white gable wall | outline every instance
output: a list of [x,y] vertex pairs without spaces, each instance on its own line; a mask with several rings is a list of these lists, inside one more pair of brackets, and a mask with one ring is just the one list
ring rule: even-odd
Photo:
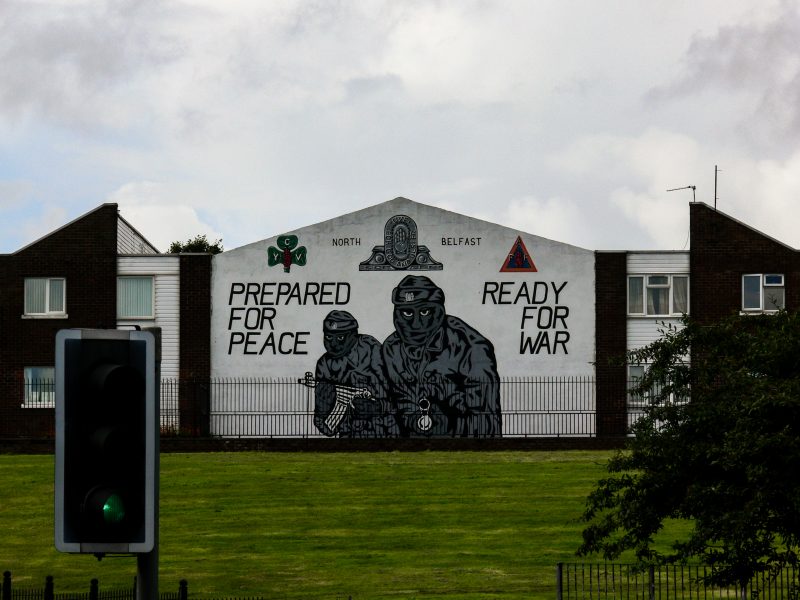
[[[492,343],[501,381],[523,378],[581,377],[589,384],[549,385],[502,384],[500,404],[511,411],[549,407],[575,413],[570,417],[503,414],[503,435],[557,435],[565,427],[558,419],[583,419],[582,433],[590,436],[594,430],[593,414],[594,398],[592,378],[595,355],[594,253],[590,251],[400,198],[289,233],[297,237],[296,248],[305,248],[305,265],[269,266],[269,254],[279,252],[277,236],[214,256],[212,271],[211,374],[214,379],[268,378],[294,382],[313,371],[318,360],[324,353],[322,322],[331,310],[346,310],[358,320],[360,334],[369,334],[382,343],[394,331],[392,291],[407,274],[426,276],[444,291],[446,312],[464,321]],[[304,399],[291,395],[287,386],[278,386],[254,403],[237,395],[234,387],[220,386],[212,399],[212,434],[227,436],[287,435],[286,428],[256,414],[313,409],[314,397],[309,389]],[[441,270],[374,270],[387,264],[387,246],[394,243],[383,238],[389,222],[417,228],[418,266],[441,263]],[[520,239],[537,271],[501,272]],[[309,418],[292,421],[292,433],[305,436],[320,435]],[[396,255],[393,262],[404,267]]]
[[[358,320],[360,333],[370,334],[382,342],[393,331],[391,291],[407,274],[426,275],[445,291],[447,313],[461,318],[493,342],[500,377],[592,375],[594,356],[594,252],[403,199],[398,199],[293,232],[307,251],[306,266],[291,265],[288,273],[280,266],[267,266],[268,249],[276,246],[277,236],[214,256],[212,276],[212,377],[302,377],[324,352],[322,340],[322,320],[331,309],[346,310]],[[362,271],[358,266],[370,258],[374,246],[382,245],[386,220],[404,214],[417,222],[419,246],[427,246],[431,258],[442,264],[442,270],[418,271]],[[499,272],[520,235],[538,272]],[[278,298],[278,289],[306,289],[325,291],[322,297]],[[259,291],[258,298],[241,290]]]

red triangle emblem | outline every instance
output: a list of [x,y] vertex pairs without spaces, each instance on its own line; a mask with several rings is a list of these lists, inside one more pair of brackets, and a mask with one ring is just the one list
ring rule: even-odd
[[518,236],[499,272],[537,272],[538,270],[535,265],[530,254],[524,244],[520,236]]

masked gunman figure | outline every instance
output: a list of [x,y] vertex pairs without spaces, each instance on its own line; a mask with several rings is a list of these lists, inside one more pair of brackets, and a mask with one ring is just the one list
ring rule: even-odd
[[386,381],[383,369],[380,344],[373,336],[358,334],[358,322],[349,312],[336,310],[330,312],[323,321],[324,346],[326,351],[318,360],[315,373],[315,406],[314,423],[321,433],[330,437],[396,437],[399,432],[388,402]]
[[410,275],[402,280],[392,292],[395,331],[384,342],[383,353],[390,390],[390,396],[396,407],[401,436],[442,436],[491,437],[502,436],[499,391],[499,378],[493,346],[483,335],[457,317],[445,314],[445,293],[427,277]]

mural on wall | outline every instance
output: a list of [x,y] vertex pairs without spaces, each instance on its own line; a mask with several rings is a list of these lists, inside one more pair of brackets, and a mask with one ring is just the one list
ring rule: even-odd
[[392,292],[394,330],[381,346],[373,336],[359,334],[357,321],[349,312],[332,310],[323,321],[324,346],[326,351],[318,361],[313,380],[308,372],[302,383],[315,389],[315,426],[326,436],[352,437],[433,436],[497,437],[502,435],[498,369],[492,343],[460,318],[446,313],[444,292],[427,276],[407,275]]
[[268,247],[268,263],[269,267],[281,265],[284,267],[284,272],[289,273],[292,264],[305,267],[307,258],[307,249],[303,246],[297,247],[299,240],[297,236],[293,235],[283,235],[277,237],[276,244],[279,247]]
[[[255,418],[248,400],[231,393],[217,399],[229,418],[217,420],[214,431],[220,435],[323,435],[335,438],[506,436],[537,434],[559,426],[534,416],[512,417],[531,406],[550,402],[549,391],[522,397],[513,385],[500,385],[498,372],[508,379],[591,375],[595,358],[594,252],[400,199],[217,255],[214,259],[212,286],[212,377],[277,380],[290,376],[303,393],[289,399],[281,385],[258,400],[265,408]],[[571,393],[564,401],[567,411],[582,400]],[[289,413],[305,416],[287,419]]]
[[407,215],[395,215],[388,220],[384,228],[384,245],[375,246],[370,257],[359,265],[359,271],[426,270],[442,270],[443,265],[432,258],[429,249],[423,245],[418,245],[418,229],[415,221]]

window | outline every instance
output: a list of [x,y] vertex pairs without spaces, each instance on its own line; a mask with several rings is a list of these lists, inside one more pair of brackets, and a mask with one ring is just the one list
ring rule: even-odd
[[640,384],[646,372],[647,366],[640,364],[630,364],[628,368],[628,406],[631,408],[643,408],[656,401],[660,404],[663,400],[670,404],[683,404],[689,399],[681,396],[675,396],[672,392],[667,399],[659,398],[663,392],[663,383],[656,383],[647,390],[640,390],[634,391]]
[[742,278],[742,310],[749,312],[773,312],[785,308],[785,293],[784,276],[780,274],[745,274]]
[[55,406],[55,392],[54,367],[24,367],[24,395],[23,408],[51,408]]
[[634,391],[641,383],[646,371],[646,365],[628,365],[628,392],[629,406],[633,408],[642,408],[650,404],[661,392],[661,385],[645,390],[640,390]]
[[153,318],[153,276],[138,276],[136,277],[118,277],[117,282],[117,318],[125,319]]
[[66,317],[65,302],[65,278],[26,278],[24,282],[24,316],[47,317],[51,316]]
[[647,402],[646,398],[640,393],[634,393],[633,389],[638,386],[645,373],[645,367],[642,365],[628,365],[628,392],[629,406],[634,407],[640,407],[646,404]]
[[628,277],[628,314],[635,315],[661,316],[680,315],[689,312],[688,283],[688,275],[662,275],[637,275]]

